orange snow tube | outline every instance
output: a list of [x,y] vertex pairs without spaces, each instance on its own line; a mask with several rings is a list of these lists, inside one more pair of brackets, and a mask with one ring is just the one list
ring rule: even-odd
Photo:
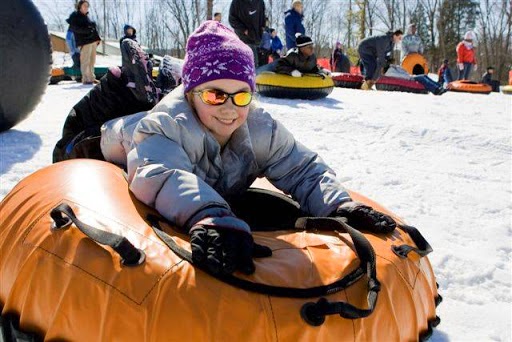
[[[7,336],[34,336],[48,340],[93,341],[368,341],[408,341],[422,339],[430,335],[439,321],[435,312],[436,304],[440,301],[431,264],[425,255],[432,249],[415,228],[406,225],[389,235],[362,234],[342,222],[331,219],[299,219],[295,227],[254,231],[255,241],[273,249],[273,257],[256,260],[256,273],[250,276],[238,274],[214,277],[190,262],[189,244],[186,236],[160,218],[156,212],[136,200],[130,192],[122,170],[106,162],[82,159],[58,163],[38,171],[20,182],[0,204],[0,304],[2,308],[1,329]],[[291,206],[289,197],[265,190],[251,190],[266,200],[278,198]],[[386,209],[353,192],[354,198],[384,211]]]
[[449,83],[447,87],[450,91],[461,92],[475,93],[484,94],[489,94],[492,92],[492,88],[490,85],[467,80],[460,80],[454,81]]
[[428,74],[429,70],[427,61],[424,56],[418,53],[411,53],[403,58],[401,65],[409,74],[414,75]]

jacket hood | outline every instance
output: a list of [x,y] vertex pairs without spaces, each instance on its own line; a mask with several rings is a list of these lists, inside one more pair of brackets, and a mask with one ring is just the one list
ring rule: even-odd
[[127,30],[131,28],[132,30],[133,28],[133,35],[137,34],[136,33],[136,29],[132,26],[128,24],[127,24],[125,25],[124,26],[123,31],[126,36],[127,34]]

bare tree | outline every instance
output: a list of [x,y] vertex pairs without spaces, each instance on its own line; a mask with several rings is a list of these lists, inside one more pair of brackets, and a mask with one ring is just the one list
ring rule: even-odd
[[206,4],[207,9],[206,14],[206,18],[207,20],[211,20],[213,17],[213,0],[207,0],[207,6]]
[[497,77],[501,80],[506,81],[508,71],[512,65],[511,37],[512,29],[512,21],[511,17],[512,9],[512,3],[505,0],[481,0],[480,5],[479,27],[478,31],[480,39],[480,65],[484,66],[491,65],[495,66]]

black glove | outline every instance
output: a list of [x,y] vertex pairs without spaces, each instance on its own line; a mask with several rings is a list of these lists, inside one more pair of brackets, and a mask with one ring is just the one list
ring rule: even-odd
[[265,246],[259,245],[255,243],[251,234],[245,231],[226,227],[199,224],[192,227],[190,231],[190,240],[192,252],[192,258],[195,264],[206,266],[212,273],[217,274],[223,273],[228,274],[238,270],[245,274],[252,274],[255,270],[255,266],[252,258],[268,257],[272,255],[271,249]]
[[370,207],[357,202],[349,201],[340,205],[334,213],[334,216],[347,218],[347,224],[358,230],[364,230],[375,233],[380,233],[384,234],[393,232],[396,227],[396,222],[389,216],[377,211]]

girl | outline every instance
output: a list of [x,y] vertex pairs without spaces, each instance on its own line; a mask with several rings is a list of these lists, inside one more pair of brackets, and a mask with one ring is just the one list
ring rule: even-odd
[[85,0],[81,0],[77,2],[76,11],[71,14],[67,20],[70,29],[74,34],[75,41],[80,50],[80,67],[82,75],[82,84],[95,84],[99,82],[95,79],[94,68],[96,56],[96,47],[100,42],[100,38],[96,27],[96,23],[90,19],[88,15],[89,11],[89,2]]
[[157,209],[161,215],[190,233],[193,258],[196,263],[203,263],[213,272],[231,273],[237,269],[249,275],[255,268],[252,257],[271,255],[269,248],[254,244],[249,225],[234,215],[229,204],[225,199],[245,192],[257,177],[266,177],[277,187],[298,201],[303,211],[314,216],[346,216],[350,225],[382,233],[393,231],[396,223],[389,217],[370,208],[353,202],[332,171],[318,155],[296,141],[292,134],[266,112],[252,102],[255,85],[255,72],[252,51],[230,29],[215,21],[206,21],[188,39],[182,75],[183,84],[164,98],[148,113],[141,113],[108,122],[102,129],[102,153],[108,161],[127,165],[130,189],[139,200]]

